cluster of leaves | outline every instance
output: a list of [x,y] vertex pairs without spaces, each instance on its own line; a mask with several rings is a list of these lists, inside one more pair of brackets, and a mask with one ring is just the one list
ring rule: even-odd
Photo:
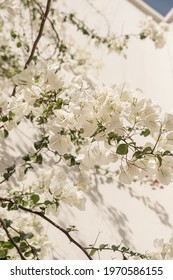
[[91,245],[86,249],[90,250],[90,255],[93,256],[94,256],[95,253],[108,250],[113,252],[114,253],[118,252],[121,253],[122,257],[123,260],[127,260],[131,257],[142,259],[147,259],[147,256],[143,254],[141,254],[137,252],[135,252],[124,246],[120,245],[113,245],[109,246],[108,244],[101,244],[97,247]]

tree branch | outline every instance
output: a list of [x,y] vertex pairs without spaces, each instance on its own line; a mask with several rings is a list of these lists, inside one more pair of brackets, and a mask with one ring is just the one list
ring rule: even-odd
[[25,64],[24,69],[26,69],[32,60],[37,46],[40,39],[42,35],[46,19],[47,19],[51,4],[51,0],[47,0],[47,3],[45,13],[44,12],[40,27],[39,32],[35,41],[34,42],[30,55],[28,59]]
[[[43,15],[39,31],[37,36],[35,40],[29,57],[25,64],[24,69],[26,69],[32,60],[34,56],[34,54],[35,52],[40,39],[41,39],[43,32],[44,27],[46,19],[47,19],[50,9],[51,4],[51,0],[47,0],[47,2],[46,9]],[[15,96],[16,90],[17,85],[15,85],[11,96]]]
[[[42,213],[38,211],[33,210],[29,208],[17,204],[17,207],[22,210],[29,213],[34,214],[40,217],[45,220],[56,228],[60,231],[64,233],[70,241],[71,242],[77,246],[87,257],[89,260],[93,260],[92,258],[83,246],[74,239],[69,233],[69,232],[54,222]],[[16,204],[15,202],[10,199],[6,198],[4,198],[0,197],[0,201],[9,202],[15,204]]]
[[11,236],[6,226],[5,225],[5,224],[1,218],[0,219],[0,223],[2,227],[6,233],[7,236],[12,244],[13,244],[17,251],[20,256],[20,257],[22,260],[26,260],[26,259],[23,255],[18,246],[14,240]]

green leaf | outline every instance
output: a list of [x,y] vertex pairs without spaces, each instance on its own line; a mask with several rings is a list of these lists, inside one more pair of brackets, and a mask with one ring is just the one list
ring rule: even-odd
[[171,152],[168,150],[166,150],[163,154],[163,156],[170,155],[171,155]]
[[12,210],[12,208],[14,204],[13,202],[9,202],[8,205],[7,210],[8,208],[8,211]]
[[113,245],[111,247],[114,252],[118,250],[120,246],[118,245],[119,246]]
[[8,253],[8,249],[3,248],[5,249],[0,249],[0,260],[7,260],[8,259],[7,255]]
[[138,159],[142,158],[143,154],[141,151],[137,151],[133,154],[133,158],[134,157]]
[[14,239],[13,240],[17,243],[19,243],[21,240],[20,236],[16,236],[12,238]]
[[152,152],[152,148],[151,147],[148,147],[144,148],[143,152],[142,150],[143,154],[147,154]]
[[32,194],[30,198],[35,205],[40,199],[40,196],[37,194]]
[[14,245],[10,242],[12,241],[6,241],[8,242],[4,242],[3,247],[3,248],[10,249],[14,248]]
[[39,164],[42,164],[43,159],[41,154],[38,154],[36,157],[36,161],[35,162]]
[[139,34],[141,40],[145,39],[147,36],[145,32],[143,32]]
[[8,121],[8,117],[5,115],[6,116],[2,116],[1,120],[3,121],[1,122],[5,122]]
[[38,141],[34,142],[34,146],[36,150],[42,149],[43,147],[47,147],[48,141],[48,137],[44,137],[43,139]]
[[11,173],[4,173],[3,176],[6,181],[8,181],[11,175]]
[[18,36],[17,35],[13,30],[10,32],[11,37],[14,39]]
[[7,168],[6,169],[8,173],[12,172],[13,170],[14,172],[15,166],[16,165],[13,165]]
[[129,250],[129,248],[123,247],[121,248],[123,252],[128,252]]
[[54,108],[58,109],[62,109],[61,108],[63,104],[63,99],[62,98],[58,98],[56,102],[56,107]]
[[54,204],[53,203],[53,202],[49,200],[45,200],[44,203],[46,206]]
[[30,161],[31,160],[29,154],[24,155],[22,158],[24,161]]
[[43,147],[43,141],[41,140],[34,143],[35,150],[36,149],[37,150]]
[[156,155],[157,158],[159,162],[159,166],[163,165],[162,164],[162,158],[158,155]]
[[9,116],[9,120],[13,120],[13,117],[16,115],[12,112],[10,110],[8,114]]
[[31,247],[31,251],[34,256],[36,256],[38,252],[42,251],[41,250],[40,248]]
[[20,247],[19,247],[21,251],[21,252],[25,252],[28,248],[28,244],[24,241],[23,240],[20,244]]
[[143,130],[140,134],[141,136],[148,137],[146,136],[150,135],[150,130],[148,129]]
[[117,148],[116,153],[120,155],[126,155],[128,152],[128,144],[120,144]]
[[111,145],[111,141],[117,141],[118,144],[122,138],[122,137],[117,134],[118,133],[110,132],[108,135],[108,144]]
[[7,138],[9,134],[9,133],[5,128],[3,132],[4,134],[4,138]]
[[4,219],[5,226],[7,227],[7,228],[11,226],[12,222],[11,220]]
[[17,42],[16,46],[18,47],[16,48],[20,48],[22,46],[21,42]]
[[26,233],[26,234],[22,232],[21,233],[22,236],[21,236],[23,240],[30,239],[32,239],[34,236],[35,235],[31,232]]
[[89,254],[91,257],[96,253],[97,249],[93,248],[92,248]]
[[30,250],[24,253],[25,258],[26,257],[29,257],[31,254],[31,250]]

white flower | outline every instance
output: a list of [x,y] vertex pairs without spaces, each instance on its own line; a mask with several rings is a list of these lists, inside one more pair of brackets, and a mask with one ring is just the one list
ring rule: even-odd
[[167,134],[166,139],[166,141],[167,139],[166,144],[173,146],[173,132],[171,132]]
[[49,142],[49,146],[52,150],[56,151],[61,155],[65,155],[63,154],[70,153],[72,150],[73,146],[68,135],[64,135],[59,134],[51,136]]
[[80,164],[80,169],[83,170],[83,169],[86,170],[92,168],[96,165],[102,165],[108,164],[110,159],[109,160],[110,151],[105,147],[104,143],[100,141],[100,142],[97,143],[97,142],[98,141],[94,142],[89,145],[87,145],[83,146],[81,150],[79,155],[77,156],[76,161],[78,161],[82,164]]
[[164,185],[168,185],[171,181],[172,179],[171,170],[170,168],[165,166],[160,166],[162,167],[159,167],[156,173],[156,179],[161,183]]
[[142,30],[141,30],[144,37],[149,37],[154,43],[156,48],[162,48],[165,44],[165,32],[169,30],[168,25],[162,23],[158,24],[151,18],[153,17],[147,17],[146,19],[140,22],[140,26]]
[[79,189],[74,186],[72,187],[73,186],[66,185],[63,189],[61,195],[61,197],[62,201],[63,201],[71,206],[74,206],[81,210],[85,210],[85,206],[86,198],[84,196],[83,192],[78,190]]
[[139,176],[140,171],[138,167],[132,164],[129,164],[124,167],[121,167],[120,171],[119,180],[122,184],[131,184],[134,179]]
[[5,98],[5,97],[1,95],[0,100],[0,108],[1,110],[5,110],[7,107],[8,102],[7,104],[7,98]]
[[173,131],[173,115],[171,114],[166,113],[164,116],[163,126],[169,131]]

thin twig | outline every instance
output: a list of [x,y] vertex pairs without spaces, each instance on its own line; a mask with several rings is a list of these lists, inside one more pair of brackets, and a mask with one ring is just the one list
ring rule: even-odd
[[[53,21],[49,18],[51,17],[47,17],[47,19],[51,25],[54,32],[56,36],[58,41],[57,44],[58,46],[60,42],[60,38],[58,33],[55,27]],[[44,14],[44,12],[41,6],[38,2],[34,0],[34,3],[39,7],[40,11],[39,12],[40,14]]]
[[14,240],[11,236],[6,226],[5,225],[5,224],[1,218],[0,219],[0,223],[2,227],[6,233],[7,236],[12,244],[13,244],[17,251],[20,256],[20,257],[22,260],[26,260],[26,258],[25,258],[20,250],[20,249]]
[[47,3],[45,13],[44,12],[40,27],[39,32],[35,41],[34,42],[30,55],[26,63],[25,64],[24,69],[26,69],[32,60],[37,46],[40,39],[43,33],[43,31],[45,23],[46,20],[50,9],[51,4],[51,0],[48,0]]
[[[46,19],[47,19],[49,11],[50,11],[51,1],[52,0],[47,0],[47,3],[45,13],[44,12],[42,20],[41,22],[39,31],[37,36],[33,44],[33,46],[29,57],[25,64],[24,69],[26,69],[29,65],[33,58],[38,44],[40,39],[41,39],[43,32],[44,27]],[[15,85],[12,93],[12,96],[15,96],[16,90],[17,85]]]
[[[53,225],[56,228],[65,234],[70,241],[71,242],[77,246],[87,257],[90,260],[92,260],[92,258],[82,245],[75,240],[69,233],[69,232],[54,222],[42,213],[38,211],[33,210],[29,208],[25,207],[21,205],[17,205],[19,209],[21,209],[22,210],[38,216],[45,220],[49,223]],[[12,203],[15,204],[15,202],[10,199],[6,198],[4,198],[0,197],[0,201],[7,201]]]

